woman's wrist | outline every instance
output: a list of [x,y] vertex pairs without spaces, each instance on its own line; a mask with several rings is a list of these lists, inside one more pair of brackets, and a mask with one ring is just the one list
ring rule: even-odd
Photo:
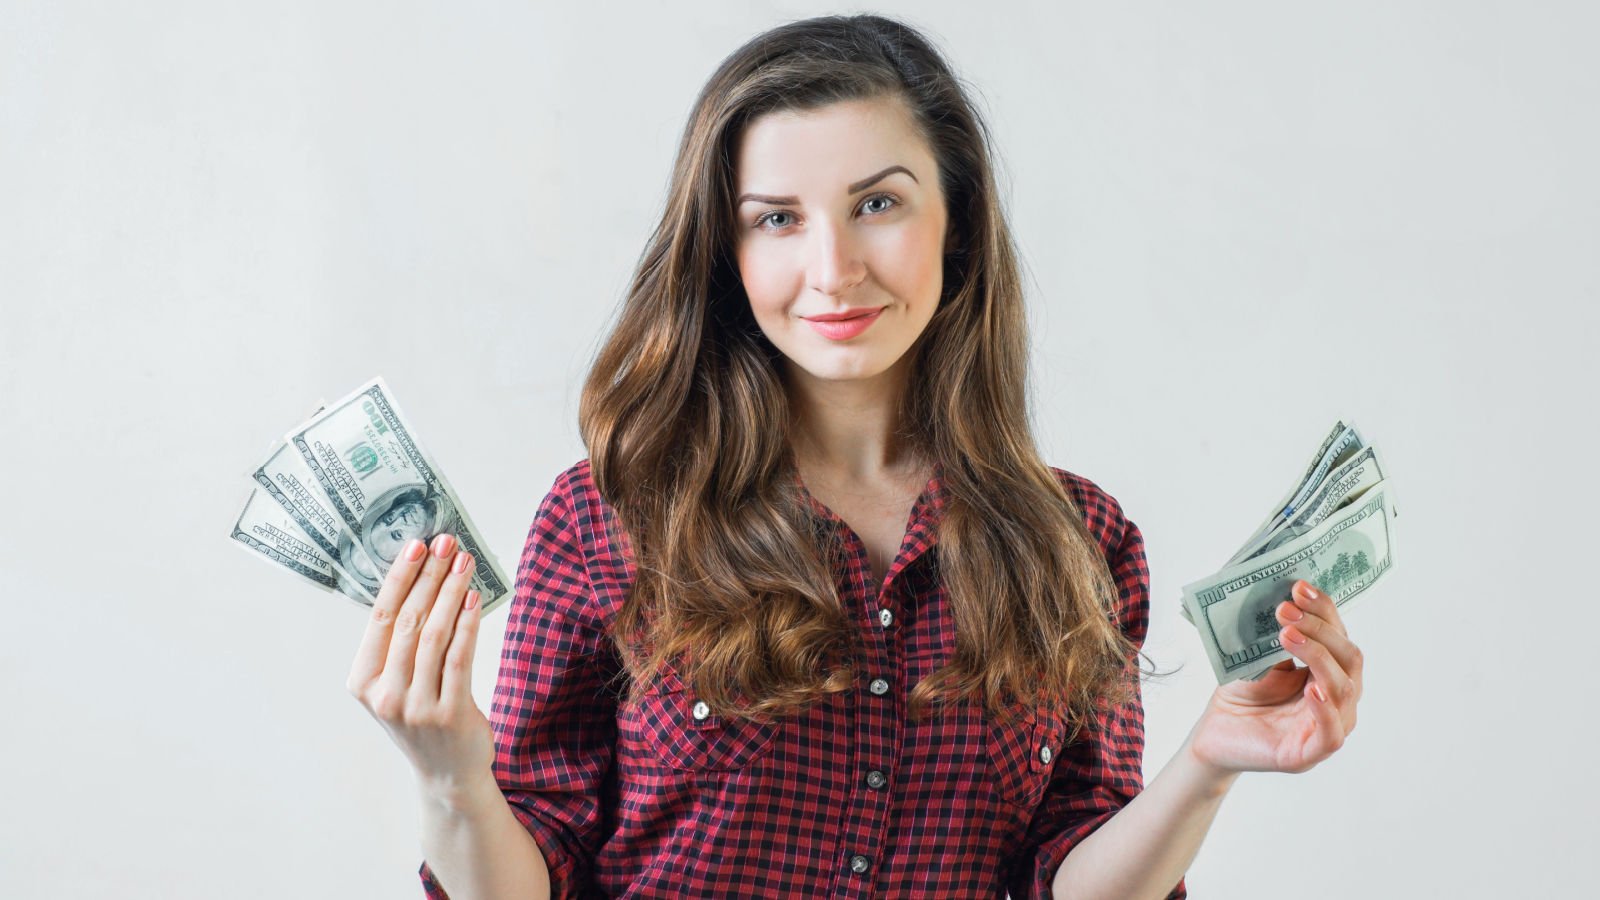
[[430,812],[450,818],[470,818],[487,809],[492,809],[506,801],[491,771],[486,770],[478,777],[470,779],[418,779],[418,786],[423,802]]
[[1184,741],[1175,760],[1184,768],[1184,780],[1192,784],[1195,790],[1205,796],[1218,797],[1225,795],[1242,772],[1218,765],[1204,758],[1195,751],[1192,734]]

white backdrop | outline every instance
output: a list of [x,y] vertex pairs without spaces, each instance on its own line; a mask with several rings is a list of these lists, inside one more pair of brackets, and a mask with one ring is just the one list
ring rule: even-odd
[[[673,150],[694,94],[725,53],[781,20],[844,10],[799,3],[642,4],[626,10],[510,3],[7,3],[0,7],[0,452],[8,514],[0,528],[4,709],[0,877],[9,895],[38,898],[419,897],[418,802],[406,760],[343,687],[365,621],[362,609],[237,552],[224,537],[248,488],[243,475],[282,430],[375,373],[385,376],[507,566],[514,566],[536,506],[559,471],[585,455],[575,427],[579,384],[662,203]],[[1591,50],[1600,15],[1585,3],[1385,2],[1336,3],[894,3],[947,50],[996,126],[1007,207],[1029,270],[1036,418],[1049,461],[1097,480],[1145,531],[1154,576],[1149,654],[1175,677],[1146,686],[1149,780],[1179,746],[1216,684],[1196,633],[1179,615],[1179,587],[1217,568],[1289,485],[1332,421],[1348,415],[1386,454],[1401,510],[1397,569],[1348,621],[1369,662],[1359,725],[1342,751],[1308,773],[1242,775],[1187,876],[1195,897],[1571,896],[1592,889],[1594,688],[1588,676],[1598,615],[1584,573],[1595,558],[1595,405],[1600,73]],[[488,708],[505,618],[487,619],[477,652],[475,695]]]

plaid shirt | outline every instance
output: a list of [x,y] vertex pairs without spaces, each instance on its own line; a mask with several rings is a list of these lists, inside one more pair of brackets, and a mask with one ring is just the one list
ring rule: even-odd
[[[806,897],[1048,898],[1054,873],[1071,849],[1142,790],[1143,710],[1139,700],[1088,725],[1073,746],[1062,747],[1066,724],[1051,706],[1007,726],[994,723],[975,702],[914,723],[904,715],[909,688],[949,659],[955,630],[946,592],[928,573],[944,496],[938,467],[913,507],[903,542],[881,585],[872,585],[866,547],[845,525],[845,561],[836,575],[844,604],[862,631],[868,656],[858,667],[858,690],[830,698],[800,715],[763,724],[712,715],[671,672],[634,707],[620,703],[602,684],[621,666],[606,634],[635,571],[620,549],[613,512],[599,495],[586,458],[560,474],[537,512],[519,565],[490,715],[496,747],[493,773],[511,809],[543,850],[556,898]],[[1141,646],[1148,626],[1148,572],[1141,533],[1115,500],[1084,477],[1053,469],[1082,509],[1120,587],[1119,625]],[[418,871],[429,899],[447,898],[425,860]],[[805,492],[815,514],[842,526],[842,520]],[[1187,897],[1181,878],[1167,898]]]

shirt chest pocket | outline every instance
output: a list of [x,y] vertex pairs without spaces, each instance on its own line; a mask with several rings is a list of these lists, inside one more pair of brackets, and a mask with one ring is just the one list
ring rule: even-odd
[[667,766],[682,771],[711,772],[740,770],[766,755],[771,749],[779,724],[716,714],[674,677],[670,677],[650,688],[641,698],[638,706],[640,737],[654,757]]
[[1048,709],[1015,709],[1013,719],[1004,722],[985,712],[985,738],[991,769],[992,782],[998,795],[1007,802],[1026,809],[1033,809],[1041,801],[1064,743],[1065,723],[1057,713]]

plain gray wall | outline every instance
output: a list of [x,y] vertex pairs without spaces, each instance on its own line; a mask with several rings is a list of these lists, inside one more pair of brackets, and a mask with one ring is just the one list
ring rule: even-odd
[[[235,551],[224,538],[263,449],[290,424],[374,374],[385,375],[506,566],[514,566],[534,510],[558,472],[584,455],[576,430],[577,387],[660,208],[676,142],[694,94],[727,52],[779,21],[843,9],[798,3],[532,7],[527,3],[9,3],[0,6],[0,463],[8,485],[0,544],[6,763],[0,766],[0,883],[26,897],[418,897],[418,802],[404,757],[343,687],[365,612]],[[1334,418],[1349,415],[1386,454],[1402,509],[1396,570],[1348,619],[1369,660],[1359,725],[1344,749],[1308,773],[1242,775],[1187,876],[1195,897],[1571,896],[1592,888],[1594,686],[1595,424],[1600,132],[1593,4],[1387,1],[1338,3],[894,3],[947,50],[995,125],[1006,204],[1029,271],[1036,417],[1049,461],[1099,481],[1144,529],[1154,576],[1150,655],[1177,676],[1146,687],[1148,780],[1169,760],[1216,687],[1197,634],[1179,615],[1179,587],[1216,569],[1284,491]],[[487,710],[506,618],[487,619],[476,654],[475,695]]]

